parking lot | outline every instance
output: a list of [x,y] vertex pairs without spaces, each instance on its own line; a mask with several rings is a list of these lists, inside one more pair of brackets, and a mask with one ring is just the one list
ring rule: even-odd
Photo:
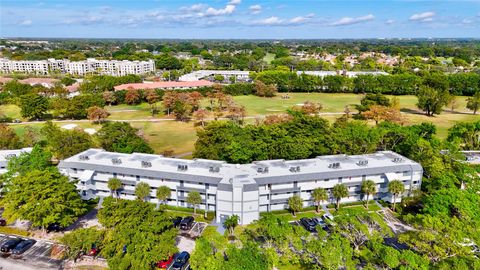
[[[2,254],[1,257],[2,260],[8,260],[3,264],[8,264],[11,262],[23,264],[34,267],[36,269],[61,269],[62,261],[50,258],[52,248],[54,244],[52,242],[39,240],[30,248],[24,253],[20,255]],[[15,236],[0,234],[0,245],[9,240],[17,237]],[[0,261],[0,265],[4,265],[1,263]]]

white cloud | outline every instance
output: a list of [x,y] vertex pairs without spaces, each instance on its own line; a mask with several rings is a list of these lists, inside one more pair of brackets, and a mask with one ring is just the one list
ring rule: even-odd
[[230,5],[239,5],[241,2],[241,0],[232,0],[227,3]]
[[31,20],[24,20],[25,21],[21,21],[19,24],[19,25],[24,26],[29,26],[33,23],[32,22]]
[[396,22],[394,21],[396,20],[391,19],[389,19],[385,21],[385,24],[390,25]]
[[204,14],[201,15],[208,16],[214,16],[227,15],[231,14],[235,11],[236,7],[235,5],[229,4],[222,8],[218,9],[210,7],[206,10]]
[[207,5],[199,3],[200,4],[194,4],[188,7],[181,7],[180,9],[181,11],[190,12],[199,12],[203,10],[207,7]]
[[426,12],[414,14],[408,19],[411,21],[428,22],[433,21],[433,17],[436,15],[435,12],[427,11],[429,12]]
[[335,26],[339,26],[350,25],[373,20],[375,18],[374,15],[370,14],[364,16],[352,18],[353,17],[344,17],[339,20],[332,23],[329,25]]
[[260,25],[279,25],[283,23],[283,20],[276,16],[272,16],[261,20],[256,21],[255,24]]
[[312,19],[315,15],[311,13],[304,16],[299,16],[289,19],[283,19],[276,16],[272,16],[267,18],[255,21],[250,25],[267,26],[282,26],[297,25],[306,23]]
[[262,10],[262,6],[257,4],[255,5],[251,5],[249,8],[251,14],[259,14]]

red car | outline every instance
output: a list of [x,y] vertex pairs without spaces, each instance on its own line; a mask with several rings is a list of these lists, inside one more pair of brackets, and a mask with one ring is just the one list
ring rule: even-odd
[[172,265],[172,263],[174,259],[174,255],[171,256],[166,260],[159,261],[157,264],[157,268],[166,269],[171,263]]
[[88,256],[96,256],[98,254],[98,250],[97,248],[93,248],[89,250],[91,251],[88,252]]

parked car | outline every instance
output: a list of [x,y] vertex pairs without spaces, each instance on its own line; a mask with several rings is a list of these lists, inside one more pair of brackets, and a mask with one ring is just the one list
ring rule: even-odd
[[186,270],[184,269],[188,266],[187,264],[190,257],[190,255],[188,252],[184,251],[177,256],[176,257],[173,264],[171,268],[171,270]]
[[59,232],[63,230],[64,228],[60,225],[56,223],[52,224],[50,224],[47,228],[47,233],[52,232]]
[[181,222],[180,223],[180,228],[183,230],[188,230],[192,227],[194,220],[195,219],[191,216],[189,216],[184,218],[183,218]]
[[165,260],[159,261],[156,266],[157,266],[157,268],[165,269],[168,268],[168,267],[174,260],[175,255],[170,256],[167,260]]
[[36,243],[36,241],[32,239],[26,239],[28,240],[24,240],[17,245],[16,246],[12,251],[12,254],[18,255],[23,253],[26,251]]
[[0,221],[0,226],[6,226],[7,223],[5,219],[1,218]]
[[321,217],[326,221],[333,221],[334,219],[334,217],[330,214],[325,214]]
[[96,246],[96,244],[93,244],[91,248],[88,253],[88,256],[94,256],[98,255],[99,250],[98,249]]
[[7,241],[0,247],[0,251],[4,253],[8,253],[9,252],[16,247],[19,243],[23,241],[23,240],[19,238],[15,238]]
[[306,218],[302,218],[301,217],[300,222],[304,227],[307,231],[314,232],[316,231],[315,226],[316,228],[316,224],[312,219]]
[[182,220],[182,217],[178,216],[176,217],[173,219],[172,218],[173,227],[175,227],[175,228],[179,226]]
[[328,226],[327,225],[323,219],[319,217],[315,217],[311,219],[317,224],[317,225],[322,227],[323,228],[324,226]]

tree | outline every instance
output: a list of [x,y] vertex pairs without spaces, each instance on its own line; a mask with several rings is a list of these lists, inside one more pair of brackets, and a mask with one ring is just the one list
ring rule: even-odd
[[46,228],[49,224],[57,223],[65,227],[70,225],[77,220],[77,217],[85,213],[86,209],[84,201],[80,198],[75,185],[69,178],[59,173],[55,168],[44,170],[34,170],[15,177],[5,187],[4,203],[5,211],[3,215],[9,220],[22,219],[28,220],[32,222],[32,226]]
[[332,192],[333,197],[336,199],[336,209],[338,210],[340,206],[340,200],[345,197],[347,197],[349,193],[348,190],[348,189],[345,184],[337,184],[333,187]]
[[21,148],[22,144],[22,143],[19,137],[12,128],[11,129],[8,125],[1,123],[0,124],[0,150],[12,149],[16,149]]
[[271,97],[275,96],[278,91],[277,92],[277,87],[274,85],[273,84],[267,85],[263,82],[259,80],[254,81],[254,85],[255,95],[262,97]]
[[139,90],[131,88],[128,88],[125,97],[125,102],[130,105],[136,104],[140,102],[140,95]]
[[450,99],[450,101],[448,105],[452,113],[453,112],[459,107],[457,106],[459,106],[457,97],[453,95],[452,95]]
[[87,110],[87,118],[95,123],[99,123],[104,121],[110,114],[108,111],[97,106],[92,106],[94,107],[89,107]]
[[206,126],[205,125],[205,120],[208,116],[209,115],[209,111],[201,108],[202,109],[199,109],[194,112],[193,111],[193,116],[196,120],[201,122],[202,127]]
[[156,104],[160,99],[159,95],[157,94],[155,90],[151,89],[147,91],[146,95],[146,99],[151,108],[152,117],[157,111]]
[[79,257],[82,253],[87,254],[94,244],[100,251],[103,247],[102,242],[103,244],[105,234],[105,230],[99,229],[96,227],[90,227],[88,228],[81,228],[74,230],[70,233],[66,233],[60,240],[62,243],[68,247],[66,254],[67,257],[74,260]]
[[392,210],[395,211],[396,201],[397,196],[402,194],[404,191],[405,187],[402,181],[398,180],[394,180],[388,183],[388,190],[393,196],[393,206]]
[[138,199],[142,201],[147,201],[148,198],[150,194],[150,186],[145,182],[141,182],[137,184],[135,188],[135,194]]
[[321,111],[323,107],[322,104],[318,103],[315,103],[310,101],[306,101],[300,108],[300,112],[301,111],[306,114],[317,114]]
[[320,206],[323,201],[327,201],[328,199],[328,195],[325,189],[321,188],[317,188],[313,190],[311,194],[312,196],[312,198],[317,205],[317,209],[316,210],[318,214],[320,207]]
[[379,105],[374,105],[370,106],[369,110],[361,112],[361,115],[366,119],[370,119],[375,121],[375,122],[377,126],[379,122],[383,120],[385,121],[389,121],[395,123],[403,123],[403,118],[401,115],[400,111],[392,107],[388,107]]
[[467,98],[467,102],[466,107],[470,110],[472,110],[475,115],[476,113],[480,107],[480,91],[478,91],[471,97]]
[[22,117],[33,119],[42,119],[44,115],[49,109],[49,103],[47,98],[36,94],[29,94],[21,96],[20,101],[21,113]]
[[118,152],[123,153],[131,153],[135,152],[142,153],[153,153],[153,149],[149,146],[145,140],[137,134],[138,130],[132,127],[129,123],[125,122],[107,122],[102,125],[102,127],[96,134],[101,147],[108,151]]
[[370,195],[374,195],[376,192],[376,185],[374,181],[372,180],[366,180],[362,182],[361,186],[361,190],[364,195],[366,195],[366,207],[368,210],[368,205],[369,197]]
[[202,203],[202,199],[200,193],[195,191],[191,191],[193,192],[189,192],[186,199],[186,202],[194,207],[194,214],[196,214],[196,209],[198,205]]
[[118,190],[122,187],[122,183],[120,179],[116,178],[110,178],[107,183],[107,185],[111,192],[112,196],[113,196],[114,193],[117,198],[118,198]]
[[84,151],[90,148],[94,145],[91,136],[85,132],[80,128],[72,130],[63,130],[49,121],[44,125],[40,131],[44,138],[47,144],[47,147],[57,158],[62,159],[69,157]]
[[231,215],[233,216],[229,216],[224,222],[224,224],[223,224],[226,229],[228,229],[230,235],[233,235],[235,227],[238,226],[239,220],[239,216],[237,215]]
[[171,196],[171,191],[169,187],[165,186],[162,186],[158,187],[156,192],[156,196],[158,199],[158,200],[163,202],[164,203],[168,202],[167,201]]
[[450,99],[450,95],[447,90],[439,90],[426,86],[422,86],[418,91],[416,95],[418,99],[417,106],[420,109],[424,110],[427,116],[432,116],[435,114],[440,114],[442,108],[448,104]]
[[116,98],[114,92],[108,91],[102,93],[102,96],[105,102],[106,103],[110,106],[114,103],[116,102]]
[[171,226],[171,221],[167,213],[160,210],[156,210],[153,204],[139,200],[119,200],[116,202],[112,197],[108,197],[103,200],[102,207],[98,213],[98,219],[100,223],[107,231],[106,241],[102,243],[103,247],[100,252],[101,256],[107,259],[110,269],[151,269],[154,264],[161,260],[166,260],[170,255],[175,254],[178,250],[175,244],[175,239],[179,230]]
[[301,197],[297,195],[294,195],[288,199],[288,205],[290,209],[292,212],[293,216],[296,216],[296,213],[302,210],[303,206],[303,201]]

